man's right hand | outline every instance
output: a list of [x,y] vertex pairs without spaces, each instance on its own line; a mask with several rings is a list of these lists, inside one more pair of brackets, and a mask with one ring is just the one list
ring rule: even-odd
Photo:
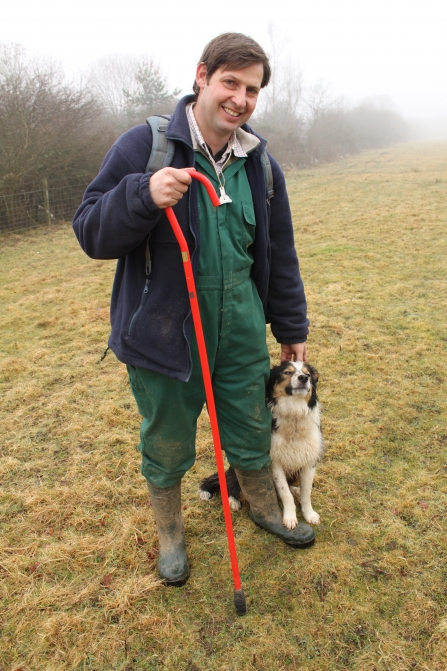
[[182,197],[187,190],[192,180],[190,176],[185,170],[166,167],[152,174],[149,181],[149,189],[153,201],[159,208],[163,209],[174,206]]

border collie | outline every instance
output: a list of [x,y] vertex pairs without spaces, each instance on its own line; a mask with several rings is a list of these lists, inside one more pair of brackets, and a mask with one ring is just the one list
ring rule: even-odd
[[[324,450],[324,442],[321,430],[320,410],[316,389],[318,378],[318,371],[308,363],[286,361],[272,368],[266,390],[266,400],[272,414],[272,434],[270,454],[272,462],[272,477],[279,497],[283,505],[283,523],[286,528],[293,529],[298,523],[294,498],[299,498],[304,519],[311,524],[320,524],[320,516],[313,509],[311,503],[311,491],[317,464],[322,458]],[[243,496],[234,470],[231,466],[226,472],[226,476],[230,505],[233,510],[239,510]],[[202,480],[199,491],[201,500],[210,500],[220,489],[217,473]],[[299,481],[300,487],[294,486]]]

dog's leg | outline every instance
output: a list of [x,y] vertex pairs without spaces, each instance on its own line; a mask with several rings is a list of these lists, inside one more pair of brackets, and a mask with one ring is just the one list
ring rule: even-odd
[[296,508],[293,496],[289,488],[286,477],[282,468],[274,462],[272,464],[272,477],[278,494],[283,504],[283,523],[286,528],[290,530],[294,529],[298,523],[296,512]]
[[313,509],[311,503],[311,494],[313,481],[316,470],[316,467],[304,467],[300,472],[300,494],[301,510],[306,521],[311,524],[320,524],[320,516]]

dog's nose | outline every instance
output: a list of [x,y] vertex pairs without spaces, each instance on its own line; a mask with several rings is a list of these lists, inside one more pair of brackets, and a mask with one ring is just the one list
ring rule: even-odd
[[304,384],[308,382],[309,376],[304,374],[302,374],[298,376],[298,380],[302,383]]

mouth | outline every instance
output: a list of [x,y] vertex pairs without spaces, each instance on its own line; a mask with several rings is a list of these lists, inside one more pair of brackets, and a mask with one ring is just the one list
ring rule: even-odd
[[296,387],[288,386],[285,390],[286,394],[291,395],[306,395],[309,393],[309,389],[305,386],[301,387]]
[[235,111],[227,107],[223,106],[222,107],[222,108],[226,114],[233,118],[239,118],[242,114]]

